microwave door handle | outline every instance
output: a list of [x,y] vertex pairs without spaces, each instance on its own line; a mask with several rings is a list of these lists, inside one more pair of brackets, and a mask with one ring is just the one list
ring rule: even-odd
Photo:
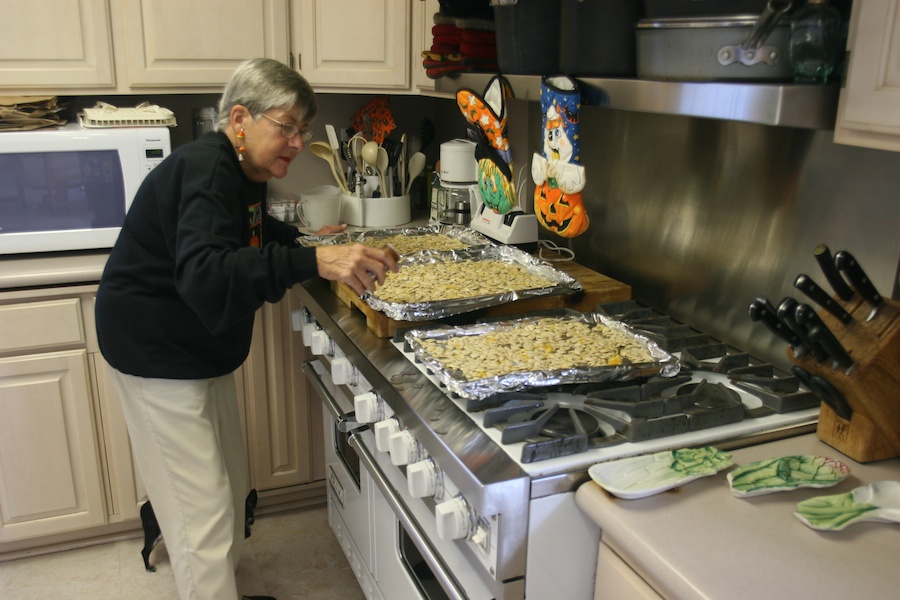
[[403,500],[392,488],[386,477],[369,448],[362,441],[359,435],[355,433],[349,436],[349,443],[378,487],[392,511],[403,526],[430,567],[433,573],[448,595],[455,600],[467,600],[468,596],[464,592],[445,564],[440,559],[438,553],[419,525],[412,516],[411,512]]
[[337,401],[325,384],[319,370],[327,375],[327,371],[318,359],[312,359],[305,362],[302,367],[302,371],[306,374],[309,380],[321,398],[325,407],[336,423],[339,432],[346,433],[366,426],[360,423],[355,420],[355,412],[343,413]]

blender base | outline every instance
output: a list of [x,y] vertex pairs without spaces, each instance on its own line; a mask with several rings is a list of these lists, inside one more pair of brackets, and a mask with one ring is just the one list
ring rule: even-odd
[[470,224],[471,228],[500,243],[519,246],[529,244],[536,244],[538,240],[538,227],[536,215],[517,210],[513,210],[505,214],[496,213],[487,206],[482,204]]

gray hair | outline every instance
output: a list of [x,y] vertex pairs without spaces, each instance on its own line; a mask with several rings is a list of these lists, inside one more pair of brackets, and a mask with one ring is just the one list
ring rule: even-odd
[[300,110],[298,121],[310,122],[318,111],[315,95],[309,83],[298,73],[279,61],[265,58],[247,60],[236,68],[219,101],[217,130],[222,131],[227,126],[231,108],[238,104],[245,106],[254,117],[272,108],[291,110],[298,106]]

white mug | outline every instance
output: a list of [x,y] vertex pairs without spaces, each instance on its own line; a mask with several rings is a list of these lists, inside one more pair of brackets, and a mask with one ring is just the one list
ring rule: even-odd
[[327,225],[335,225],[340,222],[342,193],[339,187],[333,186],[322,186],[301,192],[299,201],[297,205],[297,216],[303,225],[315,231]]

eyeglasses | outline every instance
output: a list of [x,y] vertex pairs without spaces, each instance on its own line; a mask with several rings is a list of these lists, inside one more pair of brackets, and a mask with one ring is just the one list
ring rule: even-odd
[[280,122],[264,114],[260,113],[260,116],[264,117],[270,121],[280,126],[282,136],[286,139],[291,139],[295,137],[299,134],[304,144],[312,140],[313,134],[310,130],[301,131],[297,125],[293,124]]

